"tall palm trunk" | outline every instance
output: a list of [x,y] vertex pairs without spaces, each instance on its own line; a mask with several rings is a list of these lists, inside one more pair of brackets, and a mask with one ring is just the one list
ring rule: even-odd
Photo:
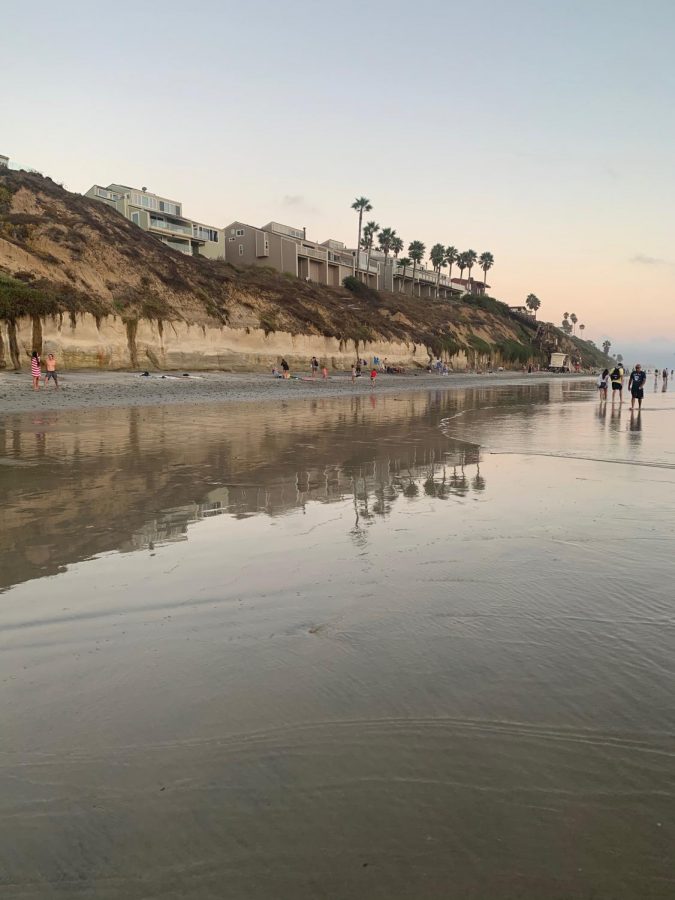
[[415,297],[414,296],[415,275],[416,269],[416,261],[413,262],[412,284],[411,296]]
[[357,246],[354,264],[354,274],[356,277],[360,268],[359,263],[360,262],[359,258],[361,242],[362,222],[363,210],[359,211],[358,231],[358,235]]

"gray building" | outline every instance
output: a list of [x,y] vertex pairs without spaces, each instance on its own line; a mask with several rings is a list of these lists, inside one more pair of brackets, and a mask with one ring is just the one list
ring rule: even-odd
[[[259,228],[236,220],[225,228],[225,259],[234,265],[254,265],[272,268],[295,276],[307,281],[339,287],[345,277],[353,273],[353,253],[345,248],[344,243],[331,239],[320,243],[307,239],[305,228],[297,228],[272,221]],[[371,263],[371,270],[377,272],[377,263]]]
[[182,215],[182,203],[149,192],[144,188],[138,189],[118,184],[111,184],[106,187],[94,185],[86,192],[85,196],[101,201],[114,208],[128,219],[155,236],[163,243],[175,250],[188,255],[198,255],[213,259],[225,258],[224,234],[221,229],[191,220]]
[[9,157],[4,155],[0,154],[0,168],[3,167],[8,168],[9,162]]

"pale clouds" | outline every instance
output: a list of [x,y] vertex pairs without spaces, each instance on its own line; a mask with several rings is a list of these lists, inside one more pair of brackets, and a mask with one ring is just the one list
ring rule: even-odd
[[664,266],[673,267],[675,264],[673,261],[666,259],[652,256],[645,254],[639,253],[631,258],[630,262],[650,266]]
[[318,214],[319,210],[302,194],[287,194],[282,199],[282,206],[288,209],[292,209],[299,212],[305,212],[311,214]]

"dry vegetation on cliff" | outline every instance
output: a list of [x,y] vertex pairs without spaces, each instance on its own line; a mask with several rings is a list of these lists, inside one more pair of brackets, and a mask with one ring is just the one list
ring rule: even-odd
[[88,312],[100,319],[109,316],[120,317],[132,330],[140,319],[208,325],[226,324],[234,328],[334,337],[343,342],[398,341],[427,348],[430,353],[452,355],[462,350],[470,357],[491,356],[494,361],[523,362],[540,354],[534,342],[535,330],[511,317],[506,306],[488,298],[452,302],[367,290],[356,296],[345,289],[311,284],[266,268],[240,267],[176,253],[104,204],[67,191],[49,179],[33,173],[9,171],[0,178],[0,318],[10,322],[21,316],[32,316],[34,321],[50,316]]

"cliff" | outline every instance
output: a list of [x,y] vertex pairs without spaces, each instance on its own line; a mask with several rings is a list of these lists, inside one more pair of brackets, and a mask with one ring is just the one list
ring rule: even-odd
[[31,350],[56,351],[64,368],[211,368],[248,370],[273,364],[284,354],[292,364],[315,354],[337,369],[349,366],[357,351],[366,356],[378,355],[406,365],[426,365],[430,355],[443,355],[455,369],[490,363],[506,366],[546,360],[537,341],[536,325],[512,317],[505,305],[486,297],[453,302],[371,291],[358,293],[312,284],[263,268],[245,268],[176,253],[102,203],[68,192],[49,179],[33,173],[8,171],[0,177],[0,367],[26,367]]

